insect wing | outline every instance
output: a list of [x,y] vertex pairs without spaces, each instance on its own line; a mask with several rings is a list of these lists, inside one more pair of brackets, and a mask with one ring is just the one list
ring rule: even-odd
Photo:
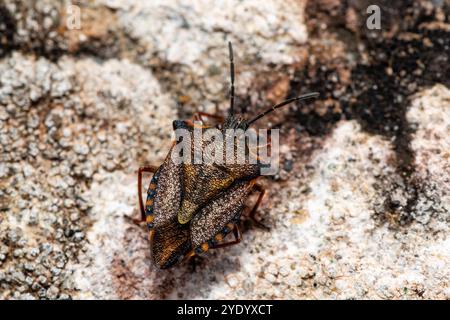
[[154,228],[166,225],[172,221],[174,217],[176,218],[180,207],[182,192],[182,169],[181,164],[175,164],[171,158],[172,149],[168,156],[158,171],[159,174],[158,181],[156,188],[156,194],[154,198],[153,210],[154,216]]
[[241,181],[236,183],[224,192],[218,197],[210,202],[195,215],[191,222],[190,228],[191,238],[193,248],[199,246],[203,243],[213,240],[215,235],[223,231],[224,227],[231,221],[238,218],[245,204],[246,199],[250,193],[254,185],[254,181]]

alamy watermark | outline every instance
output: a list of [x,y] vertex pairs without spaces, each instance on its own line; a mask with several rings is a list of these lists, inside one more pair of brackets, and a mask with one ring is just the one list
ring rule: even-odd
[[[66,7],[66,27],[70,30],[81,30],[81,8],[77,5],[73,4],[68,0]],[[381,8],[377,5],[369,5],[366,10],[366,13],[369,15],[366,21],[366,27],[370,30],[378,29],[377,30],[381,29]]]
[[67,29],[72,30],[80,30],[81,28],[81,9],[79,6],[69,3],[66,7],[66,15],[67,13],[66,21],[66,25]]
[[377,5],[371,5],[367,7],[366,12],[366,13],[371,15],[366,19],[366,25],[369,30],[372,30],[377,29],[377,30],[381,29],[381,10],[379,6]]

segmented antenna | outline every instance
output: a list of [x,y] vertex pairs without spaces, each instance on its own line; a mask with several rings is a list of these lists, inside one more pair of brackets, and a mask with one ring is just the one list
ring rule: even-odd
[[318,92],[311,92],[313,93],[308,93],[297,97],[286,100],[278,104],[277,104],[263,112],[248,122],[248,125],[250,125],[261,118],[279,108],[293,102],[307,99],[311,98],[315,98],[320,95],[319,94]]
[[232,45],[230,41],[228,43],[229,50],[230,68],[231,87],[230,88],[230,104],[229,115],[233,115],[234,113],[234,89],[235,91],[234,82],[234,61]]

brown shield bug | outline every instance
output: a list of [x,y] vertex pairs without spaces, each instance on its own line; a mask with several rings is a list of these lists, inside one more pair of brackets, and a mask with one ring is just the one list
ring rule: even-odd
[[[255,218],[256,211],[266,191],[256,181],[260,175],[261,163],[252,164],[247,161],[241,164],[189,163],[175,163],[172,157],[176,144],[175,142],[161,167],[149,166],[140,167],[138,171],[138,195],[142,221],[146,221],[151,243],[153,263],[160,268],[167,269],[185,258],[192,257],[206,251],[211,248],[219,248],[229,246],[240,242],[241,236],[238,225],[246,200],[253,191],[259,191],[258,199],[250,211],[248,217],[256,223],[260,224]],[[247,130],[250,125],[267,114],[279,108],[295,101],[317,97],[319,93],[310,93],[284,101],[272,107],[250,120],[234,115],[234,63],[232,47],[229,42],[231,89],[230,87],[230,106],[229,113],[225,120],[219,116],[198,112],[194,114],[193,119],[201,120],[202,116],[215,119],[220,123],[214,126],[201,126],[201,131],[213,127],[223,132],[229,129],[238,129]],[[173,124],[174,130],[183,129],[191,134],[199,123],[191,121],[174,120]],[[147,191],[147,197],[144,204],[142,197],[142,176],[143,172],[152,172],[153,176]],[[232,232],[235,239],[225,243],[224,238]],[[205,147],[202,143],[201,148]]]

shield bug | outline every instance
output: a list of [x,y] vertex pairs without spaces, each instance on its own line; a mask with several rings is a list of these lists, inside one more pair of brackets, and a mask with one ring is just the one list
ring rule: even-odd
[[[241,238],[238,223],[243,212],[247,198],[255,191],[260,192],[257,200],[247,216],[257,224],[261,225],[255,218],[256,211],[266,191],[256,181],[261,175],[261,163],[250,163],[247,159],[244,163],[236,164],[196,163],[177,163],[172,159],[176,148],[176,140],[166,158],[160,167],[148,166],[140,167],[138,171],[138,195],[142,221],[146,221],[149,234],[154,265],[165,270],[182,260],[203,253],[209,249],[224,247],[239,243]],[[194,114],[193,119],[201,120],[206,117],[215,119],[218,124],[211,126],[200,125],[201,130],[215,128],[225,134],[226,130],[248,129],[254,122],[275,110],[292,102],[317,97],[319,93],[310,93],[281,102],[250,120],[234,115],[234,63],[232,46],[229,42],[230,70],[231,85],[230,92],[230,108],[226,120],[219,116],[198,112]],[[172,123],[174,130],[183,129],[192,137],[194,131],[202,122],[176,120]],[[149,171],[154,174],[148,188],[145,204],[142,195],[142,174]],[[226,242],[224,237],[233,232],[234,240]],[[212,143],[225,143],[222,141],[215,141]],[[202,143],[200,149],[207,148]]]

